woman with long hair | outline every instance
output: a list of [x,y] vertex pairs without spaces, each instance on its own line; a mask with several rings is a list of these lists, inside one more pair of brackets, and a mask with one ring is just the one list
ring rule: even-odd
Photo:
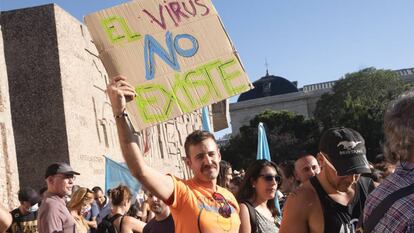
[[229,190],[230,182],[232,178],[232,168],[230,163],[226,161],[222,160],[221,160],[219,164],[220,167],[219,172],[217,179],[217,185],[218,185]]
[[71,198],[67,205],[68,208],[75,221],[76,228],[76,232],[79,233],[87,233],[89,229],[89,226],[83,215],[89,211],[91,207],[91,205],[94,199],[94,196],[92,191],[88,189],[83,187],[79,187],[73,194],[72,192]]
[[[239,233],[246,233],[256,232],[261,233],[273,233],[278,232],[278,225],[277,218],[280,214],[275,206],[275,200],[276,192],[281,181],[280,173],[276,164],[270,161],[264,160],[256,160],[248,168],[244,178],[243,182],[237,195],[237,199],[240,204],[240,215],[241,223]],[[256,222],[251,222],[249,211],[255,216]]]
[[119,186],[111,190],[110,194],[110,198],[112,203],[112,209],[111,213],[108,217],[109,219],[114,218],[113,223],[117,232],[122,233],[130,233],[135,232],[142,233],[145,223],[133,217],[126,215],[132,203],[130,202],[132,194],[128,187],[124,185],[119,185]]

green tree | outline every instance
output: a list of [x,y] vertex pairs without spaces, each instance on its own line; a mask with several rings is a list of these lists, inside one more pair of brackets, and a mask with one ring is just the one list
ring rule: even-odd
[[327,129],[331,127],[343,126],[355,129],[362,134],[366,141],[368,159],[372,160],[377,154],[381,153],[381,144],[383,140],[383,127],[382,123],[385,109],[389,102],[400,94],[410,86],[402,82],[396,73],[390,70],[386,70],[376,69],[371,67],[352,73],[346,74],[344,78],[335,83],[332,89],[332,93],[324,94],[318,102],[314,114],[317,121],[321,122],[323,128]]
[[320,137],[317,122],[311,119],[306,119],[302,116],[291,112],[266,110],[251,120],[249,125],[241,127],[239,134],[231,138],[228,144],[221,150],[223,159],[228,161],[236,168],[246,168],[252,161],[256,159],[258,130],[258,126],[259,122],[263,122],[265,126],[271,156],[273,161],[278,163],[287,159],[291,159],[303,152],[316,153],[317,149],[317,144]]

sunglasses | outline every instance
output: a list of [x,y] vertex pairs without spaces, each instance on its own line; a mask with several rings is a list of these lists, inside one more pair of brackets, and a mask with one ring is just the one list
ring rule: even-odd
[[277,175],[259,175],[259,177],[263,177],[265,181],[266,181],[270,182],[274,180],[278,183],[282,182],[281,181],[281,177]]
[[230,218],[231,216],[231,207],[226,200],[222,194],[215,192],[212,195],[213,199],[221,205],[218,211],[221,216],[225,218]]

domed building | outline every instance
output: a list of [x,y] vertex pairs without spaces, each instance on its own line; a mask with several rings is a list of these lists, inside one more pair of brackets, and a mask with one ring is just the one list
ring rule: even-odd
[[280,95],[289,93],[298,92],[297,83],[295,82],[291,82],[284,78],[279,76],[269,75],[268,70],[265,76],[254,82],[253,83],[254,88],[247,92],[241,94],[238,99],[238,102],[255,99],[271,96]]
[[330,91],[335,81],[315,84],[305,86],[302,88],[297,88],[297,82],[292,82],[280,76],[270,75],[266,71],[266,75],[253,83],[254,89],[251,90],[240,95],[237,102],[230,104],[230,110],[232,134],[238,134],[240,126],[248,125],[250,120],[256,115],[268,109],[277,111],[278,110],[284,110],[293,112],[308,117],[312,117],[317,102],[322,94]]

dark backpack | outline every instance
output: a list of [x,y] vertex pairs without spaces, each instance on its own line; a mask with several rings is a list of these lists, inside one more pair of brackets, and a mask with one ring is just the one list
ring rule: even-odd
[[108,214],[104,219],[103,219],[101,223],[98,224],[97,233],[118,233],[114,224],[113,223],[115,220],[122,216],[120,227],[121,230],[122,228],[122,221],[124,216],[120,214],[116,214],[110,218]]

